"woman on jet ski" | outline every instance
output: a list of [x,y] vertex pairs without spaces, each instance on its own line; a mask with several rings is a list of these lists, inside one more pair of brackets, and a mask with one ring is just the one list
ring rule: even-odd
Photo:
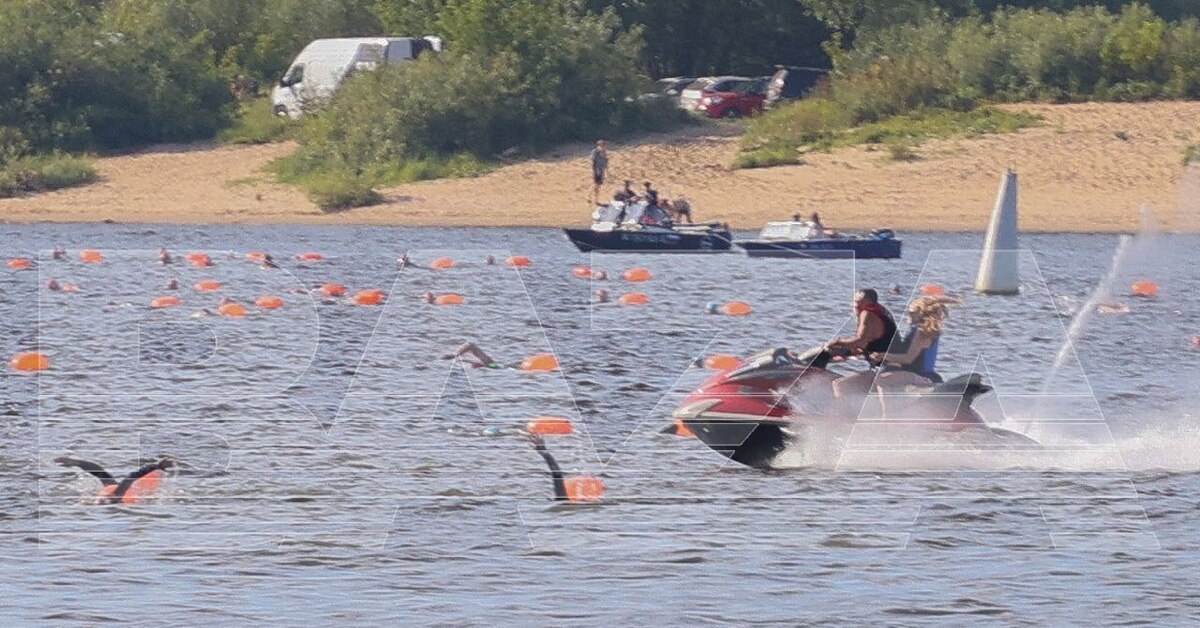
[[948,312],[947,305],[962,304],[960,300],[947,297],[920,297],[912,302],[907,309],[906,316],[910,324],[909,331],[896,338],[886,353],[870,356],[882,364],[882,371],[875,385],[882,389],[896,390],[913,385],[926,385],[943,382],[935,370],[939,341]]

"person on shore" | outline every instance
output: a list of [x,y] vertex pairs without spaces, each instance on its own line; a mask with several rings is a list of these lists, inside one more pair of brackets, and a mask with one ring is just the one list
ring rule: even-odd
[[96,504],[127,504],[136,503],[138,497],[156,488],[164,470],[177,466],[175,461],[168,457],[161,457],[154,462],[143,466],[119,481],[110,473],[96,463],[60,455],[53,460],[63,466],[76,468],[96,478],[103,484],[96,497]]
[[[878,302],[878,293],[873,289],[866,288],[858,291],[854,297],[853,306],[857,322],[856,333],[851,336],[836,339],[826,344],[826,349],[835,355],[861,355],[867,358],[872,367],[879,367],[878,355],[886,353],[895,338],[897,327],[892,314]],[[870,388],[876,375],[872,369],[838,379],[832,383],[835,397],[843,399],[853,394],[865,394]]]
[[608,157],[606,148],[607,144],[605,140],[599,139],[591,153],[590,159],[591,163],[593,186],[591,198],[591,204],[597,204],[601,186],[603,185],[608,169]]

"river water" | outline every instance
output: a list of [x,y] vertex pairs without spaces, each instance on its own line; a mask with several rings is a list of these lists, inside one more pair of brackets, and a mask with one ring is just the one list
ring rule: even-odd
[[[0,538],[4,587],[0,615],[21,623],[227,624],[320,622],[549,624],[750,622],[909,625],[943,617],[1022,623],[1175,623],[1200,619],[1193,578],[1200,566],[1197,492],[1200,488],[1200,348],[1195,348],[1199,237],[1170,235],[1134,240],[1113,280],[1113,293],[1129,312],[1092,315],[1057,364],[1072,318],[1111,265],[1116,236],[1025,235],[1020,297],[985,297],[969,292],[980,234],[905,234],[904,260],[850,263],[747,259],[743,256],[591,256],[578,253],[554,230],[111,225],[0,226],[0,257],[42,257],[35,271],[0,271],[0,356],[40,348],[54,364],[39,376],[3,371],[0,398]],[[848,332],[854,287],[877,286],[894,312],[927,282],[967,298],[951,315],[938,364],[945,375],[979,370],[998,390],[976,404],[989,421],[1034,436],[1046,446],[1036,451],[988,451],[958,446],[902,447],[875,440],[867,429],[834,452],[818,442],[793,454],[794,469],[769,473],[731,466],[696,441],[657,433],[680,398],[711,373],[692,364],[703,355],[814,345]],[[151,500],[131,506],[91,506],[98,482],[52,462],[68,451],[122,474],[160,453],[184,463]],[[608,490],[599,506],[554,505],[543,461],[511,429],[538,415],[570,418],[577,433],[548,438],[550,448],[568,471],[600,476]],[[509,367],[534,353],[554,353],[562,368],[555,373],[463,368],[445,356],[469,339]],[[327,282],[388,291],[386,305],[366,308],[312,297],[307,290]],[[265,294],[283,296],[285,307],[236,319],[198,315],[227,295],[247,305]],[[635,265],[651,271],[647,283],[589,282],[571,277],[576,263],[606,269],[614,278]],[[217,265],[204,269],[154,263],[156,247],[209,253]],[[646,306],[588,305],[596,288],[647,294]],[[174,276],[182,283],[180,307],[152,311],[147,305]],[[444,255],[459,263],[451,270],[399,269],[394,259],[406,250],[419,265]],[[738,318],[704,314],[705,302],[747,301],[755,312]],[[1131,281],[1144,277],[1161,286],[1154,300],[1124,296]],[[254,249],[272,252],[283,268],[266,271],[241,259]],[[464,305],[437,308],[419,298],[425,292],[462,294]],[[484,265],[487,255],[531,257],[528,269]],[[40,286],[51,277],[80,286],[79,293],[49,292]],[[105,262],[84,265],[74,255],[81,248],[100,249]],[[222,292],[201,294],[190,287],[203,278],[222,282]],[[67,262],[47,259],[55,244],[72,251]],[[301,251],[320,252],[323,262],[296,262]]]

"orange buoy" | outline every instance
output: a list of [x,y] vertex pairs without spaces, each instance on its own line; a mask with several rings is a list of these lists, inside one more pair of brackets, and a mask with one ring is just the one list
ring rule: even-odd
[[750,314],[752,310],[751,306],[746,303],[738,301],[734,301],[726,303],[721,306],[720,311],[723,314],[731,316],[744,316]]
[[343,285],[335,283],[326,283],[319,287],[318,290],[323,296],[332,298],[333,297],[337,297],[344,296],[347,292],[347,288]]
[[919,292],[924,296],[942,296],[946,293],[942,286],[935,284],[925,284],[919,287]]
[[219,291],[222,287],[221,282],[214,280],[202,280],[193,285],[195,290],[201,292],[212,292]]
[[61,285],[61,292],[77,292],[80,290],[78,286],[74,284],[70,283],[65,283]]
[[245,254],[245,259],[253,263],[260,264],[265,262],[267,253],[259,251],[253,251]]
[[245,307],[236,303],[226,303],[217,308],[218,313],[222,316],[236,318],[243,317],[247,312]]
[[527,431],[534,434],[545,435],[565,435],[570,434],[574,431],[569,420],[563,418],[553,417],[538,417],[529,420],[526,426]]
[[184,256],[188,263],[196,267],[208,267],[212,265],[211,259],[207,254],[199,252],[190,252]]
[[742,364],[741,360],[735,356],[724,354],[715,354],[704,359],[704,367],[708,369],[725,371],[737,368]]
[[79,256],[80,260],[85,263],[98,263],[103,260],[103,256],[100,251],[91,249],[85,249],[80,251]]
[[618,298],[618,302],[624,305],[643,305],[649,303],[649,299],[647,295],[634,292],[636,293],[627,293],[623,294]]
[[[162,474],[158,469],[133,481],[122,496],[120,502],[122,504],[136,504],[140,499],[157,491]],[[117,490],[118,484],[109,484],[101,488],[96,495],[100,498],[108,498]]]
[[31,260],[24,258],[14,258],[7,261],[7,268],[15,270],[20,270],[29,269],[32,265]]
[[1139,280],[1132,283],[1130,288],[1131,294],[1138,297],[1151,298],[1157,296],[1158,290],[1157,284],[1148,280]]
[[529,372],[543,372],[552,371],[558,368],[558,362],[556,356],[549,354],[536,354],[526,357],[521,364],[521,370]]
[[649,280],[651,277],[651,272],[644,268],[632,268],[625,271],[622,276],[623,276],[624,280],[631,282],[643,282]]
[[267,295],[269,296],[260,296],[255,301],[256,306],[262,309],[277,309],[283,307],[284,303],[280,297]]
[[1195,347],[1200,347],[1200,335],[1196,335],[1191,338],[1191,344]]
[[695,434],[683,423],[682,419],[676,419],[675,424],[675,435],[684,438],[695,438]]
[[506,259],[506,265],[513,267],[529,267],[532,262],[528,257],[522,256],[511,256]]
[[450,305],[460,305],[465,303],[465,299],[460,295],[452,293],[445,294],[435,297],[433,304],[441,306]]
[[48,357],[41,353],[37,352],[24,352],[16,354],[11,360],[10,363],[11,368],[17,371],[26,372],[32,372],[46,370],[50,368],[50,361]]
[[171,295],[154,298],[150,303],[150,307],[158,309],[181,305],[182,301],[179,297]]
[[453,259],[446,257],[439,257],[430,262],[430,268],[438,270],[442,270],[451,268],[455,266]]
[[324,260],[325,258],[318,253],[314,252],[304,252],[296,255],[296,259],[303,261],[315,262],[319,262]]
[[356,305],[369,306],[378,305],[383,302],[384,294],[381,290],[375,289],[366,289],[358,291],[354,296],[353,300]]
[[582,279],[590,279],[592,276],[592,271],[590,267],[583,265],[577,265],[572,268],[572,275],[577,278]]
[[574,503],[592,503],[601,501],[603,497],[605,488],[603,482],[598,478],[591,476],[580,476],[564,479],[564,488],[567,494],[568,500]]

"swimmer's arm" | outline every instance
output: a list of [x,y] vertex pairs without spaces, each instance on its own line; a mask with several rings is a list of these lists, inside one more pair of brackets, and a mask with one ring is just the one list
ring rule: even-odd
[[546,449],[544,443],[540,438],[531,437],[534,447],[543,458],[550,470],[554,491],[556,501],[564,501],[568,500],[567,494],[564,481],[564,474],[554,458]]
[[75,467],[95,477],[102,482],[104,486],[114,485],[118,483],[113,476],[99,465],[93,462],[76,459],[65,456],[60,456],[53,460],[62,466]]

